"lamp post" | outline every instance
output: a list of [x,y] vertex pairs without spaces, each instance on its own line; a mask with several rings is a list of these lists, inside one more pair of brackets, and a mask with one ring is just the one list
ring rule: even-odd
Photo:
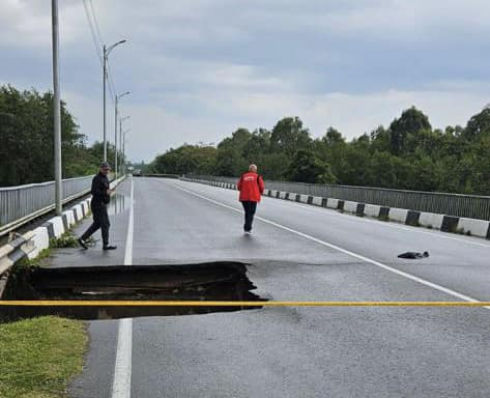
[[61,108],[60,97],[59,74],[59,32],[58,9],[58,0],[52,0],[52,47],[53,69],[53,93],[54,139],[54,152],[55,196],[55,209],[58,216],[62,214],[62,168],[61,145]]
[[115,177],[117,180],[118,176],[118,122],[118,101],[123,97],[131,93],[129,91],[122,94],[118,95],[115,96],[115,144],[115,157],[114,161],[115,165]]
[[119,120],[120,128],[119,126],[120,140],[120,146],[122,150],[122,157],[124,164],[124,168],[123,173],[125,173],[125,162],[126,162],[124,150],[124,146],[125,142],[123,138],[122,122],[128,119],[130,119],[130,116],[127,116],[122,118]]
[[106,128],[106,91],[107,69],[107,63],[108,57],[111,51],[117,46],[126,42],[126,40],[122,40],[108,47],[107,48],[105,44],[103,47],[103,141],[104,161],[107,161],[107,149]]

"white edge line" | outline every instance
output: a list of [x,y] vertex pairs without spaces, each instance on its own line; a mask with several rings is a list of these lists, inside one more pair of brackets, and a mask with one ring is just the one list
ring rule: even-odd
[[[455,241],[484,248],[490,249],[490,244],[469,240],[472,239],[483,239],[485,238],[474,237],[463,239],[457,237],[449,236],[450,234],[437,230],[428,231],[423,227],[415,227],[396,223],[398,222],[385,222],[369,216],[363,217],[359,217],[352,213],[340,213],[334,209],[297,202],[280,200],[284,205],[296,205],[297,208],[302,209],[310,213],[327,210],[328,215],[341,218],[347,216],[351,222],[374,223],[388,227],[408,231],[414,233],[419,233],[426,234],[433,237],[443,239]],[[262,198],[269,200],[269,199],[278,201],[274,198],[265,196]]]
[[[111,398],[130,398],[131,394],[132,353],[132,335],[133,323],[131,318],[126,319],[121,319],[118,323],[118,332],[114,376],[112,386]],[[128,266],[132,265],[133,257],[134,217],[134,181],[131,177],[130,202],[129,221],[128,226],[124,260],[124,265]]]
[[[256,219],[280,229],[287,231],[324,246],[338,251],[358,259],[376,266],[403,277],[419,283],[457,298],[464,301],[477,303],[479,300],[463,294],[416,276],[389,266],[372,259],[366,257],[350,251],[307,234],[274,222],[256,215]],[[217,205],[227,208],[236,212],[241,213],[241,210],[215,200],[180,187],[175,187],[182,191],[208,201]],[[490,307],[483,307],[487,309],[490,309]]]
[[[348,213],[340,213],[335,209],[293,201],[279,200],[276,198],[267,196],[263,196],[262,199],[268,202],[274,202],[287,206],[292,205],[299,209],[312,213],[317,212],[326,212],[329,216],[338,217],[343,217],[348,216],[351,222],[372,223],[386,227],[408,231],[414,233],[425,234],[437,238],[455,241],[471,245],[490,249],[490,243],[483,243],[485,242],[484,238],[474,236],[463,239],[460,237],[454,236],[436,229],[432,230],[428,230],[424,227],[415,227],[395,222],[384,222],[369,216],[363,217],[359,217],[354,214]],[[198,184],[201,186],[212,188],[221,188],[204,184],[181,180],[184,182],[192,184]],[[230,189],[224,188],[222,188],[228,190]],[[476,241],[477,239],[482,241]]]

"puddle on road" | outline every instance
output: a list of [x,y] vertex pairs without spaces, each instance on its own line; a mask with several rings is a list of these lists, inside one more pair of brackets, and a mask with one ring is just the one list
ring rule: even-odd
[[108,208],[108,212],[109,216],[111,216],[122,213],[123,212],[130,206],[130,198],[122,194],[116,192],[111,198],[111,200]]
[[[211,263],[184,265],[138,266],[117,266],[66,268],[29,268],[18,270],[10,278],[2,298],[4,300],[210,300],[265,301],[250,291],[257,289],[246,275],[246,264],[234,262],[215,262]],[[251,308],[232,307],[113,307],[3,307],[0,316],[1,322],[46,315],[55,315],[84,320],[129,318],[147,316],[165,316],[199,314],[245,310]]]

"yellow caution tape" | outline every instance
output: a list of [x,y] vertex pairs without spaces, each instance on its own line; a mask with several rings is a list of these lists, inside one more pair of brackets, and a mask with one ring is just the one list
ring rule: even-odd
[[9,307],[17,306],[50,307],[65,307],[69,306],[78,307],[111,307],[115,306],[120,307],[490,307],[490,302],[468,302],[446,301],[149,301],[127,300],[113,300],[109,301],[97,300],[0,300],[0,306]]

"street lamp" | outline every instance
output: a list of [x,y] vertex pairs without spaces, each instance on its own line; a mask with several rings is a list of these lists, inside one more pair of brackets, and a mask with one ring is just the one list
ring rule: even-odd
[[104,157],[104,161],[107,161],[107,149],[106,128],[106,90],[107,68],[107,60],[110,53],[117,46],[126,42],[126,40],[122,40],[108,47],[103,46],[103,143]]
[[115,177],[117,180],[118,174],[118,128],[117,124],[118,118],[118,101],[123,97],[131,93],[129,91],[122,94],[118,95],[115,96],[115,162],[114,160],[115,166]]
[[132,130],[129,129],[125,129],[127,130],[122,131],[122,148],[124,160],[124,172],[126,172],[126,158],[125,153],[126,141],[126,134]]
[[56,215],[60,216],[62,213],[62,170],[61,143],[61,103],[60,96],[59,73],[59,29],[58,6],[58,0],[52,0],[51,6],[52,16],[52,48],[53,70],[53,98],[54,144],[54,157],[55,191],[55,205]]
[[[122,149],[122,158],[125,166],[126,158],[125,160],[124,146],[124,142],[125,144],[123,137],[122,122],[128,119],[130,119],[130,116],[125,116],[127,117],[124,117],[119,120],[120,124],[119,130],[120,136],[120,146]],[[123,173],[125,173],[125,168],[124,166],[124,169]]]

